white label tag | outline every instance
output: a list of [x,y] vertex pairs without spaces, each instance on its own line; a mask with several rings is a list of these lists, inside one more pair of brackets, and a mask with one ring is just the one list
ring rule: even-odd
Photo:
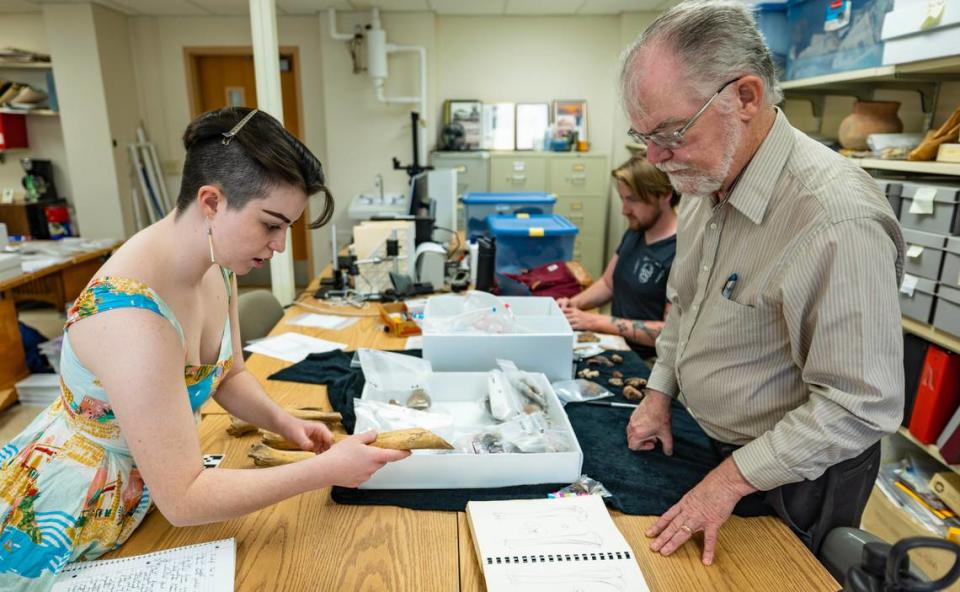
[[928,0],[926,10],[925,17],[920,27],[921,30],[926,30],[938,26],[941,22],[944,13],[945,5],[945,0]]
[[912,214],[923,214],[928,215],[934,213],[934,199],[936,195],[936,188],[930,187],[923,187],[916,190],[909,211]]
[[902,284],[900,288],[900,292],[909,296],[909,297],[913,297],[919,278],[915,276],[909,274],[905,274]]
[[919,258],[924,252],[924,247],[919,245],[910,245],[906,252],[907,257],[913,259]]

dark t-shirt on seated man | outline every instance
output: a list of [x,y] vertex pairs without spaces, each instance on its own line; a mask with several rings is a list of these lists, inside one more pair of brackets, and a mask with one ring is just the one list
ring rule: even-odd
[[[618,260],[614,270],[613,294],[611,312],[614,317],[630,319],[663,319],[666,300],[666,291],[667,281],[676,251],[676,234],[649,245],[645,243],[644,231],[627,230],[624,235],[617,250]],[[627,342],[643,358],[655,357],[656,353],[655,348],[631,342]]]

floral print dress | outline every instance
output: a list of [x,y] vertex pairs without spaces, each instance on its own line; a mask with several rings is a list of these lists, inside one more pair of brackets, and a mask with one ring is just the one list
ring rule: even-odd
[[[61,396],[43,411],[25,430],[0,449],[0,591],[47,590],[53,586],[57,573],[69,562],[94,559],[122,544],[140,523],[150,507],[150,496],[98,379],[80,363],[65,332],[61,357]],[[78,297],[68,316],[66,328],[88,316],[119,308],[140,308],[150,310],[170,320],[183,342],[183,330],[172,312],[155,291],[136,280],[113,277],[95,278]],[[185,380],[191,406],[197,417],[200,406],[212,396],[231,365],[232,347],[230,321],[228,314],[216,364],[185,367]],[[230,273],[222,269],[229,298],[231,282]]]

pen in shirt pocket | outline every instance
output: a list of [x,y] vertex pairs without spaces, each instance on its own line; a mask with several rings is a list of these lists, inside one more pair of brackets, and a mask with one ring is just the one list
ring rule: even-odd
[[730,299],[738,280],[738,276],[737,273],[732,273],[728,278],[725,283],[721,292],[722,298]]

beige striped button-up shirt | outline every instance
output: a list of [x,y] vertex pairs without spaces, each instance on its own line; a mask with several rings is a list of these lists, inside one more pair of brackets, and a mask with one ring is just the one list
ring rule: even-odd
[[[901,423],[903,403],[902,337],[898,296],[904,249],[899,225],[876,183],[861,169],[793,128],[779,110],[774,124],[727,199],[717,204],[711,196],[687,196],[681,201],[676,255],[667,289],[672,308],[657,343],[658,360],[647,387],[678,397],[710,437],[741,446],[733,455],[738,468],[753,486],[764,491],[792,482],[819,477],[829,466],[857,455]],[[722,294],[726,285],[733,285],[729,298]]]

